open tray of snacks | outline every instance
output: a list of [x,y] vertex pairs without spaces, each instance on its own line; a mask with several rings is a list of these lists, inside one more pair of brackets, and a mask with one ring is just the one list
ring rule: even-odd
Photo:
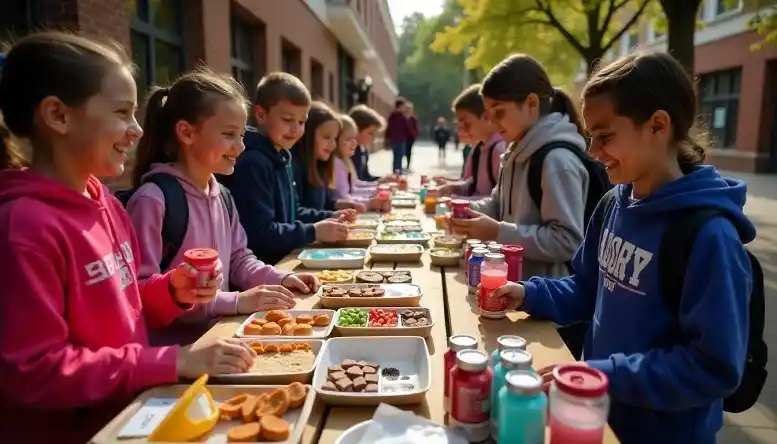
[[359,216],[355,221],[346,223],[349,228],[357,229],[361,229],[376,230],[380,223],[377,217],[365,217]]
[[432,237],[432,239],[434,246],[440,248],[457,249],[461,248],[463,241],[464,240],[460,237],[452,235],[437,235]]
[[426,337],[430,335],[434,320],[429,309],[420,307],[411,308],[393,307],[385,308],[340,308],[335,315],[335,329],[343,336],[417,336]]
[[392,206],[398,208],[415,208],[418,203],[419,202],[415,199],[410,198],[406,199],[393,198],[391,202]]
[[394,221],[386,222],[383,231],[386,232],[404,232],[423,231],[420,221],[413,221],[398,220]]
[[235,333],[236,337],[253,339],[282,338],[288,339],[313,338],[323,339],[329,336],[333,328],[332,320],[335,314],[333,310],[323,309],[292,309],[290,310],[272,310],[265,312],[256,312],[249,316],[238,328]]
[[416,404],[422,402],[431,384],[431,373],[429,353],[425,340],[419,337],[388,337],[377,336],[368,338],[358,337],[334,338],[326,342],[319,365],[314,373],[313,386],[321,399],[329,405],[377,405],[382,402],[397,405]]
[[420,221],[421,217],[417,214],[413,212],[405,211],[400,211],[396,212],[392,212],[382,216],[385,223],[386,222],[398,220],[403,221]]
[[353,281],[355,272],[352,270],[324,270],[314,273],[316,277],[318,277],[322,284],[350,283],[354,282]]
[[431,237],[428,233],[422,232],[416,232],[394,233],[382,232],[377,237],[378,243],[389,244],[412,244],[427,245]]
[[338,243],[339,245],[355,247],[365,247],[371,245],[376,236],[376,230],[360,229],[349,229],[347,237],[345,241]]
[[387,271],[360,271],[356,273],[356,283],[378,284],[382,283],[399,284],[403,284],[412,283],[412,276],[410,271],[406,270],[391,270]]
[[319,359],[324,340],[313,340],[301,341],[297,339],[254,339],[242,338],[241,341],[246,342],[258,354],[251,369],[247,373],[213,375],[213,379],[221,383],[244,384],[287,384],[293,382],[309,383]]
[[371,261],[376,262],[419,262],[424,251],[424,246],[417,244],[378,244],[370,247],[369,250]]
[[359,248],[345,248],[319,249],[314,248],[303,250],[298,256],[298,258],[306,268],[313,269],[324,269],[347,268],[354,269],[363,268],[366,258],[367,250]]
[[[311,413],[316,393],[311,386],[297,382],[287,385],[208,385],[204,394],[197,386],[171,385],[153,388],[144,392],[91,439],[91,444],[132,444],[154,442],[189,442],[193,441],[213,443],[239,442],[258,443],[280,442],[287,444],[298,444]],[[156,430],[157,434],[152,441],[149,436]],[[175,407],[179,412],[167,416]],[[195,385],[207,378],[203,377]]]
[[458,266],[460,259],[462,256],[462,251],[457,249],[441,248],[431,248],[429,252],[432,264],[439,266]]
[[421,288],[417,285],[409,284],[347,284],[343,285],[324,285],[319,290],[320,302],[322,306],[335,309],[346,307],[417,307],[422,296]]

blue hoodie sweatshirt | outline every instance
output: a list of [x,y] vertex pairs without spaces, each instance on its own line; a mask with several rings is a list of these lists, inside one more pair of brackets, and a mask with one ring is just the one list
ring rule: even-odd
[[[655,443],[712,444],[722,423],[722,400],[736,389],[742,377],[748,337],[748,310],[752,279],[750,263],[743,245],[755,239],[755,228],[743,213],[747,187],[743,182],[721,177],[713,167],[700,167],[691,173],[662,187],[646,198],[632,203],[630,186],[618,185],[618,195],[604,220],[601,233],[589,232],[573,260],[574,275],[561,279],[532,278],[525,282],[526,296],[522,309],[534,316],[546,318],[563,325],[594,319],[584,349],[584,358],[589,366],[602,370],[609,377],[611,401],[610,424],[623,443]],[[724,211],[729,216],[710,219],[698,233],[691,253],[678,315],[666,306],[659,289],[658,248],[667,223],[668,212],[694,208],[711,207]]]
[[307,179],[307,162],[301,149],[295,147],[291,151],[293,158],[292,164],[295,189],[297,200],[302,207],[318,210],[330,211],[334,211],[335,202],[333,196],[332,190],[327,187],[316,187],[309,183]]
[[315,230],[313,223],[332,216],[332,212],[315,210],[299,206],[296,199],[292,178],[291,155],[285,150],[276,150],[269,139],[252,128],[248,126],[244,139],[246,150],[238,157],[234,173],[229,176],[221,176],[219,180],[231,190],[243,227],[246,232],[249,247],[259,259],[266,263],[275,264],[293,250],[315,241]]

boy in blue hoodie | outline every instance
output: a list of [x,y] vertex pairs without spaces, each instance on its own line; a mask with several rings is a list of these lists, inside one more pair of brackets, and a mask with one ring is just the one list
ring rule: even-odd
[[[743,182],[721,177],[713,167],[703,166],[704,150],[690,135],[697,109],[693,81],[679,63],[665,53],[629,55],[595,73],[584,89],[583,119],[591,137],[590,153],[605,165],[616,195],[604,209],[601,224],[592,218],[584,242],[573,258],[574,275],[561,279],[534,278],[496,290],[495,296],[512,296],[517,309],[562,325],[593,320],[584,348],[584,363],[608,375],[611,401],[609,423],[623,444],[712,444],[723,420],[722,400],[737,389],[742,377],[748,341],[749,299],[753,283],[750,261],[742,244],[754,240],[755,228],[742,212],[747,190]],[[679,309],[669,308],[661,289],[659,246],[670,221],[701,208],[714,208],[723,215],[709,219],[696,236],[685,274]],[[553,366],[539,370],[547,383],[552,379]]]
[[347,228],[341,219],[354,217],[353,210],[323,211],[301,207],[297,202],[293,179],[290,150],[303,134],[311,103],[311,97],[305,85],[296,77],[287,73],[277,72],[266,75],[258,84],[254,96],[253,109],[258,128],[248,127],[244,137],[246,150],[237,160],[233,175],[221,177],[221,181],[231,190],[240,218],[248,238],[248,246],[258,258],[266,263],[276,263],[293,250],[318,240],[325,242],[339,242],[347,239]]

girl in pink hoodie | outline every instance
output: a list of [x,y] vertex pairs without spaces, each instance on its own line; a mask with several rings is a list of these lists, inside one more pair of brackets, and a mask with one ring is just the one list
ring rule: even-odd
[[[30,35],[18,41],[8,53],[0,80],[0,108],[7,128],[0,122],[0,160],[0,261],[0,379],[0,443],[84,443],[141,391],[155,385],[176,383],[179,377],[193,378],[205,373],[241,372],[251,366],[256,354],[236,340],[221,340],[189,347],[149,347],[146,327],[162,327],[188,311],[195,303],[211,301],[221,283],[221,271],[216,272],[204,288],[192,289],[190,277],[197,275],[188,266],[178,265],[162,275],[138,276],[138,244],[128,216],[119,203],[96,177],[113,177],[122,173],[129,149],[143,133],[134,117],[137,93],[130,59],[119,50],[70,34],[51,32]],[[28,169],[18,169],[21,159],[9,135],[28,139],[33,156]]]
[[[316,292],[320,283],[313,275],[287,273],[260,261],[247,246],[246,236],[229,194],[222,196],[221,186],[213,174],[232,175],[237,157],[244,151],[243,139],[247,109],[243,87],[229,75],[215,74],[204,68],[183,75],[168,88],[158,88],[150,94],[145,112],[146,133],[139,142],[137,164],[133,174],[134,185],[137,190],[128,202],[127,210],[137,231],[140,248],[140,276],[148,276],[159,272],[163,249],[161,230],[166,204],[161,189],[147,180],[151,175],[165,174],[175,177],[183,188],[188,207],[189,219],[182,245],[172,263],[176,263],[191,246],[215,248],[222,259],[224,280],[214,300],[191,311],[164,330],[152,332],[152,344],[191,343],[204,333],[219,316],[244,314],[275,309],[289,309],[295,305],[291,288],[304,293]],[[230,283],[239,288],[244,291],[230,291]]]

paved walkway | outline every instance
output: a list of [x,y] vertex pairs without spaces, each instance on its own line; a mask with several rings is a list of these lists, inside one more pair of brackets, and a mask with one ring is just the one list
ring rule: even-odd
[[[718,443],[723,444],[777,444],[777,176],[730,173],[730,175],[746,181],[749,186],[748,200],[745,209],[746,213],[758,227],[758,237],[749,247],[759,258],[764,269],[767,305],[766,327],[765,336],[769,349],[769,364],[770,378],[757,406],[744,413],[735,415],[727,414],[724,427],[718,435]],[[444,175],[448,177],[459,177],[463,160],[461,150],[456,151],[449,145],[444,163],[438,161],[437,147],[430,143],[420,142],[414,147],[411,168],[414,172],[431,175]],[[391,173],[391,151],[384,150],[373,154],[370,161],[371,172],[377,176]]]

